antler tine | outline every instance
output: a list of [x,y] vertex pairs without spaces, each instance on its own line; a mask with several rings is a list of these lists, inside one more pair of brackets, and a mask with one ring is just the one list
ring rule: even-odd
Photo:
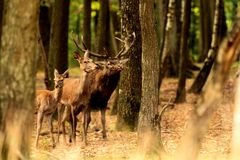
[[87,46],[86,45],[83,40],[83,36],[82,38],[82,42],[84,49],[80,47],[80,46],[77,40],[74,38],[73,33],[73,31],[71,35],[73,41],[77,48],[78,49],[83,52],[86,53],[87,51],[90,55],[100,58],[106,59],[109,57],[106,55],[101,55],[88,50]]
[[86,50],[81,48],[78,42],[74,37],[73,32],[71,32],[71,36],[74,43],[77,48],[78,49],[82,51],[82,52],[86,52]]
[[88,49],[84,41],[83,36],[81,37],[82,41],[82,44],[85,50],[86,49],[87,50]]
[[100,58],[107,59],[109,57],[106,55],[102,55],[95,53],[91,51],[89,51],[89,54],[95,57]]
[[124,45],[117,55],[114,57],[117,58],[121,57],[127,53],[134,43],[136,38],[135,32],[133,32],[132,35],[133,35],[133,39],[130,45],[129,45],[127,41],[129,39],[125,38],[125,40],[123,40],[119,38],[114,37],[116,38],[116,39],[124,43]]

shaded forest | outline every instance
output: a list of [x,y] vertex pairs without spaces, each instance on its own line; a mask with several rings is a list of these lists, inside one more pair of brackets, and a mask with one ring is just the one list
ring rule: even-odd
[[[198,1],[184,0],[77,0],[29,0],[27,4],[22,0],[0,0],[0,89],[0,143],[1,159],[179,159],[188,160],[199,159],[238,159],[238,151],[240,147],[240,139],[238,135],[240,128],[239,94],[240,4],[239,0],[202,0]],[[206,137],[216,142],[219,146],[209,142]]]

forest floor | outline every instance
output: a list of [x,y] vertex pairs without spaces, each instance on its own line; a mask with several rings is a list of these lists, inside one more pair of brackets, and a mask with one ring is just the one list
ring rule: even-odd
[[[79,132],[77,134],[77,141],[76,146],[63,144],[63,139],[60,139],[60,143],[53,149],[51,145],[51,139],[48,133],[49,129],[46,122],[44,121],[42,133],[47,133],[39,137],[39,148],[35,150],[34,143],[36,132],[36,121],[34,121],[34,130],[32,136],[32,151],[31,158],[37,160],[62,159],[74,160],[78,159],[95,160],[108,160],[115,159],[119,160],[130,159],[137,159],[137,132],[119,131],[115,131],[116,116],[111,116],[108,110],[107,117],[107,140],[103,140],[102,137],[101,131],[95,132],[92,124],[88,132],[88,145],[85,147],[81,141],[81,136]],[[230,78],[225,86],[222,100],[216,105],[218,106],[211,120],[209,129],[201,144],[199,160],[220,160],[229,159],[229,156],[231,148],[233,109],[234,105],[234,79]],[[168,108],[165,112],[161,123],[162,129],[162,139],[165,149],[170,155],[174,154],[181,140],[181,138],[184,134],[187,127],[189,117],[198,97],[192,94],[187,94],[187,99],[186,103],[180,104],[176,104],[174,108]],[[161,89],[161,102],[167,103],[169,99],[174,100],[177,87],[177,79],[167,78],[163,81]],[[100,121],[100,116],[95,113],[92,117],[96,117],[94,126],[101,128]],[[54,122],[55,140],[57,136],[56,132],[57,130],[57,121]],[[187,88],[191,87],[192,79],[187,79]],[[38,88],[40,82],[36,84]],[[79,131],[82,126],[78,126]],[[41,75],[37,77],[42,77]],[[38,78],[38,80],[42,78]]]

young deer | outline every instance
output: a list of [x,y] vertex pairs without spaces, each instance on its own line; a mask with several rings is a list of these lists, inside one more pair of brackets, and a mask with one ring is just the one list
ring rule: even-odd
[[37,116],[37,133],[36,137],[35,146],[38,147],[39,134],[40,134],[41,129],[44,116],[48,117],[49,121],[50,135],[51,133],[52,143],[53,147],[55,147],[54,137],[53,136],[53,132],[52,117],[57,108],[57,104],[58,104],[60,100],[62,95],[63,85],[63,81],[66,76],[68,71],[66,71],[62,74],[59,74],[57,70],[55,69],[54,73],[55,79],[54,77],[55,84],[54,89],[53,91],[45,90],[37,90],[36,93],[36,102],[38,111]]

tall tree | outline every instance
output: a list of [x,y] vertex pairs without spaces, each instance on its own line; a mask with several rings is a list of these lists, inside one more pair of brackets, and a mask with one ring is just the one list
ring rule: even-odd
[[4,0],[0,0],[0,43],[1,45],[1,41],[2,27],[2,22],[3,12]]
[[39,41],[41,49],[40,51],[42,56],[42,60],[44,65],[44,69],[45,75],[44,79],[45,85],[47,89],[50,89],[49,83],[48,64],[48,60],[47,60],[49,53],[50,35],[51,16],[51,9],[50,4],[46,3],[46,1],[45,0],[41,0],[40,7],[39,24]]
[[164,43],[162,47],[163,47],[162,54],[160,58],[161,62],[160,69],[159,89],[161,86],[161,84],[163,79],[165,75],[169,65],[170,55],[170,50],[172,43],[172,35],[175,16],[176,15],[175,10],[176,4],[175,0],[169,0],[168,11],[167,16],[167,20],[166,24],[165,31]]
[[129,65],[121,75],[120,85],[120,89],[123,90],[119,96],[118,111],[117,128],[120,129],[126,127],[131,130],[136,129],[141,100],[141,53],[142,55],[141,48],[141,29],[139,17],[139,0],[121,0],[121,4],[122,26],[122,34],[124,38],[135,31],[136,39],[132,48],[129,52]]
[[[166,72],[168,76],[175,76],[179,75],[179,64],[178,66],[180,59],[180,50],[181,40],[182,22],[181,18],[182,12],[182,0],[181,2],[180,0],[175,2],[175,6],[173,14],[173,20],[172,25],[171,34],[168,35],[170,40],[168,45],[169,49],[169,64],[168,62],[169,67],[167,68],[167,72]],[[174,16],[177,15],[179,16]]]
[[219,7],[216,7],[214,19],[212,36],[211,40],[211,47],[208,52],[208,55],[206,59],[202,68],[198,74],[192,85],[190,89],[190,92],[196,93],[200,93],[207,79],[217,55],[218,47],[226,32],[226,29],[223,24],[225,23],[224,12],[224,7],[223,0],[220,0],[219,3]]
[[4,9],[1,47],[0,48],[0,74],[1,78],[0,85],[1,88],[0,93],[0,150],[1,150],[0,159],[10,159],[14,160],[21,159],[30,159],[30,141],[32,126],[35,85],[35,79],[37,59],[37,28],[39,5],[39,0],[29,0],[27,4],[25,0],[13,0],[9,1],[4,1]]
[[[207,56],[209,50],[211,46],[212,30],[214,15],[215,1],[217,0],[210,0],[212,1],[205,0],[201,0],[199,1],[200,5],[200,56],[199,61],[203,62]],[[209,18],[206,18],[207,17]]]
[[179,73],[179,77],[177,93],[175,101],[178,102],[184,102],[186,98],[186,91],[185,87],[186,83],[186,67],[188,48],[189,44],[188,46],[189,31],[190,27],[191,7],[191,0],[184,0],[183,10],[182,21],[183,19],[182,26],[181,39],[180,50],[180,54]]
[[68,0],[60,0],[55,2],[53,5],[52,16],[51,21],[52,21],[51,25],[51,29],[50,44],[48,60],[49,68],[49,80],[51,88],[53,87],[53,78],[54,68],[55,68],[60,72],[58,73],[63,73],[68,67],[68,49],[67,45],[68,39],[68,25],[69,9],[70,1]]
[[83,40],[86,45],[86,46],[90,51],[91,47],[91,0],[84,0],[84,6],[83,21]]
[[100,8],[98,21],[97,32],[97,39],[98,37],[97,44],[97,52],[99,53],[103,53],[107,51],[108,53],[112,53],[110,51],[110,44],[109,40],[110,34],[110,23],[109,6],[109,0],[100,0]]
[[155,153],[159,151],[159,146],[161,145],[160,138],[160,124],[158,112],[159,98],[159,87],[158,89],[159,81],[159,68],[160,57],[159,53],[160,53],[157,36],[154,13],[154,0],[140,0],[140,19],[142,38],[142,92],[141,105],[139,114],[138,129],[138,133],[139,149],[147,154],[151,154]]

